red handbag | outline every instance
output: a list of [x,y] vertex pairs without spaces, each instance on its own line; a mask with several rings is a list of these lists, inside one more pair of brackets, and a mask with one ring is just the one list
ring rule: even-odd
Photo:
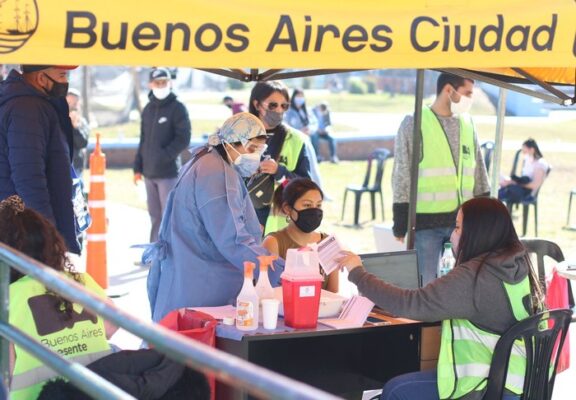
[[[177,332],[187,337],[201,342],[215,348],[215,333],[217,322],[211,315],[190,309],[183,308],[181,309],[172,311],[161,320],[159,324],[169,329]],[[215,378],[211,375],[207,375],[208,380],[211,392],[211,399],[215,400]]]

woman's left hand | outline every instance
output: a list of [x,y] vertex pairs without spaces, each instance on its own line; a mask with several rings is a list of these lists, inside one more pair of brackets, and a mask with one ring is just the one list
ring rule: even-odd
[[354,269],[358,267],[362,266],[362,261],[360,257],[354,253],[350,251],[340,251],[341,257],[335,258],[341,271],[345,268],[350,272]]
[[272,175],[276,174],[278,170],[278,166],[277,162],[273,159],[269,159],[261,161],[260,166],[260,172]]

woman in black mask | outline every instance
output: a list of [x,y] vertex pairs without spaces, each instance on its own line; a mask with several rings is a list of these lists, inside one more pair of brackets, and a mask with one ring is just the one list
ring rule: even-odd
[[283,83],[276,81],[264,81],[256,84],[252,90],[249,103],[249,112],[261,119],[269,136],[267,142],[268,147],[260,164],[259,173],[247,182],[249,193],[261,225],[265,227],[265,233],[274,232],[286,226],[284,219],[269,215],[275,188],[282,179],[293,179],[299,177],[309,177],[310,171],[309,159],[306,152],[304,134],[282,123],[284,114],[290,107],[288,90]]
[[[273,202],[274,206],[273,210],[274,215],[284,217],[288,224],[285,228],[270,234],[264,239],[263,246],[273,254],[278,255],[285,260],[288,249],[303,247],[311,243],[318,243],[328,235],[315,231],[320,226],[323,217],[322,204],[324,196],[319,186],[311,180],[306,178],[298,178],[290,181],[286,180],[275,190]],[[320,268],[320,272],[324,278],[323,289],[338,293],[338,271],[333,271],[328,278]]]

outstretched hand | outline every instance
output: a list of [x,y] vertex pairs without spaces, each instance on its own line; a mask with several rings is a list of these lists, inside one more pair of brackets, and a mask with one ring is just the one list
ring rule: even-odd
[[335,259],[338,263],[339,269],[342,270],[345,268],[350,272],[354,269],[358,267],[362,266],[362,261],[360,257],[354,253],[350,251],[340,251],[341,257]]

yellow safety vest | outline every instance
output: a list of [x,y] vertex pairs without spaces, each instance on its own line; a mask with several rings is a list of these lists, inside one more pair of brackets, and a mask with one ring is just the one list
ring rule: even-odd
[[[286,125],[287,131],[286,137],[279,157],[278,163],[285,166],[288,171],[294,171],[297,165],[298,159],[304,145],[304,140],[303,133]],[[274,215],[271,211],[267,219],[265,229],[265,235],[279,230],[287,226],[286,218],[282,215]],[[275,187],[276,188],[278,184],[276,182]]]
[[[87,365],[111,353],[110,347],[107,341],[103,320],[99,317],[90,313],[77,304],[73,304],[73,318],[64,320],[57,318],[61,314],[55,310],[57,299],[54,295],[48,294],[46,288],[39,282],[26,275],[10,285],[10,312],[9,317],[10,323],[63,357],[83,365]],[[11,384],[10,399],[15,400],[36,400],[45,382],[59,375],[16,344],[15,346],[16,359]],[[82,278],[86,288],[105,298],[105,293],[88,274],[81,274]]]
[[[457,399],[473,391],[480,391],[486,388],[493,352],[500,335],[481,329],[469,321],[463,319],[444,320],[442,326],[441,345],[438,364],[438,387],[440,399]],[[523,340],[517,340],[513,345],[505,388],[516,394],[522,394],[526,367],[526,350]],[[529,314],[524,305],[523,298],[531,295],[529,280],[526,276],[522,281],[514,285],[503,283],[514,317],[518,321],[528,318]]]
[[417,213],[428,214],[442,213],[455,211],[464,201],[473,197],[474,177],[476,162],[476,151],[474,139],[474,130],[472,122],[468,115],[459,116],[460,124],[460,147],[458,163],[453,159],[449,143],[445,133],[437,117],[429,107],[424,107],[422,111],[422,141],[423,157],[419,164]]

